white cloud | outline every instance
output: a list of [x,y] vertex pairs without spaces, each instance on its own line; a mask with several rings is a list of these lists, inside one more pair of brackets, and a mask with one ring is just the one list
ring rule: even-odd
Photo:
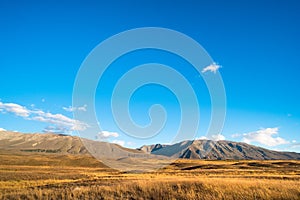
[[216,135],[212,135],[208,137],[204,136],[201,136],[195,139],[199,140],[215,140],[213,141],[225,140],[225,136],[220,134],[214,134]]
[[233,138],[237,138],[243,136],[241,134],[237,133],[233,134],[230,136]]
[[76,109],[75,108],[70,106],[68,107],[63,107],[63,111],[64,110],[68,112],[72,112]]
[[101,139],[107,139],[112,137],[116,138],[120,136],[119,135],[117,132],[104,131],[102,131],[98,133],[98,138]]
[[292,140],[292,143],[296,143],[297,141],[296,140]]
[[290,143],[284,139],[280,137],[273,137],[278,134],[279,128],[275,127],[276,128],[267,128],[258,130],[258,131],[241,134],[243,135],[243,142],[247,143],[256,142],[268,146],[275,146]]
[[17,104],[13,103],[4,103],[0,102],[0,108],[2,113],[6,111],[7,112],[12,113],[18,116],[24,117],[28,117],[30,113],[30,112],[27,108]]
[[124,146],[125,145],[125,141],[119,140],[113,140],[112,143],[119,144],[117,145]]
[[202,73],[209,72],[207,71],[215,73],[219,70],[220,67],[221,69],[221,66],[215,63],[212,64],[202,69]]
[[211,138],[212,140],[217,141],[221,140],[225,140],[225,136],[220,134],[215,134],[217,135],[212,135]]
[[34,117],[30,118],[32,120],[49,123],[54,125],[58,128],[61,129],[63,128],[69,132],[72,131],[79,131],[84,130],[87,128],[87,124],[84,123],[77,120],[75,120],[61,114],[53,114],[48,112],[40,111],[42,110],[38,110],[36,111],[32,111],[33,114],[37,114],[37,116],[32,116]]
[[[108,140],[112,142],[110,143],[114,143],[117,144],[121,146],[123,146],[127,143],[125,141],[116,139],[113,139],[114,138],[118,138],[119,136],[120,135],[116,132],[106,131],[102,131],[98,133],[98,139],[103,140]],[[128,146],[135,144],[132,142],[127,142]],[[111,140],[112,138],[113,140]]]
[[68,112],[72,112],[77,110],[78,111],[87,111],[87,105],[82,105],[84,106],[74,107],[71,106],[67,107],[63,107],[64,110]]
[[130,141],[129,142],[128,140],[127,145],[131,146],[135,145],[135,143]]
[[48,126],[44,128],[43,132],[48,133],[66,133],[70,131],[65,127],[61,126],[60,126]]
[[296,149],[300,148],[300,143],[293,143],[290,147],[290,148],[295,149]]
[[28,109],[25,107],[17,104],[11,103],[4,103],[0,102],[0,108],[2,113],[8,112],[24,118],[24,119],[42,122],[50,124],[51,126],[48,125],[44,130],[44,132],[55,132],[64,130],[66,132],[70,132],[78,130],[85,130],[88,126],[86,123],[70,118],[61,114],[53,114],[49,112],[45,112],[41,110],[32,110]]
[[209,139],[205,136],[200,136],[200,137],[196,139],[200,140],[205,140]]
[[0,128],[0,131],[6,131],[6,129],[2,128]]

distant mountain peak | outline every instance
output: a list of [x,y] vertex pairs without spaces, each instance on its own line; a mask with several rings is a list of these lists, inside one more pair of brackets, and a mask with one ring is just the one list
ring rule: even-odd
[[160,148],[157,148],[157,145],[145,145],[138,149],[152,154],[167,156],[176,158],[197,159],[228,160],[226,159],[237,160],[269,160],[278,159],[278,160],[295,159],[300,160],[300,154],[292,152],[282,152],[274,151],[241,142],[237,142],[222,140],[218,141],[206,140],[196,140],[192,141],[185,141],[181,142],[171,145],[164,145],[158,144]]
[[[292,152],[282,152],[274,151],[259,147],[240,142],[236,142],[223,140],[219,141],[205,140],[189,140],[170,145],[162,144],[144,145],[136,150],[122,147],[118,147],[118,145],[109,143],[105,143],[98,141],[93,141],[88,144],[101,146],[104,150],[107,146],[107,151],[120,148],[125,152],[139,153],[143,153],[160,156],[165,156],[173,158],[196,159],[201,159],[224,160],[228,159],[235,160],[271,160],[275,159],[280,160],[294,159],[300,160],[300,154]],[[33,152],[56,153],[87,154],[88,152],[87,148],[83,145],[82,139],[76,136],[72,136],[63,134],[46,133],[42,134],[41,133],[27,134],[16,132],[4,131],[0,131],[0,149],[6,149],[20,151]],[[103,145],[97,145],[101,143]]]

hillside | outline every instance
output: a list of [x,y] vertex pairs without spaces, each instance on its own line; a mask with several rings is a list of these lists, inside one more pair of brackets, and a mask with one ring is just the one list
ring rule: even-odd
[[58,153],[69,154],[88,154],[87,146],[89,150],[95,150],[100,158],[106,158],[110,157],[114,159],[120,159],[127,158],[129,154],[135,157],[150,158],[158,158],[154,156],[170,157],[176,159],[176,158],[195,159],[222,160],[286,160],[300,160],[300,154],[291,152],[282,152],[274,151],[240,142],[203,140],[187,141],[180,142],[172,145],[163,145],[159,144],[151,145],[145,145],[137,149],[130,149],[119,146],[120,145],[105,142],[85,140],[85,146],[79,137],[59,134],[46,133],[44,134],[39,133],[29,134],[25,134],[16,132],[2,131],[0,133],[0,149],[24,152]]
[[139,149],[152,154],[165,156],[177,158],[196,159],[224,160],[282,160],[294,159],[299,160],[300,158],[300,154],[292,152],[284,152],[274,151],[259,147],[240,142],[224,141],[226,140],[221,141],[201,140],[196,140],[194,141],[185,141],[171,145],[158,145],[160,144],[153,145],[143,146]]
[[89,153],[78,137],[71,136],[60,134],[45,133],[45,134],[36,133],[30,134],[25,134],[17,132],[2,131],[0,134],[0,149],[15,150],[26,152],[35,152],[58,153],[82,154]]

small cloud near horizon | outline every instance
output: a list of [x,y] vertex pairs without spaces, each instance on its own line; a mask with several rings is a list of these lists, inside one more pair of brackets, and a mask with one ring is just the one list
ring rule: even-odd
[[125,141],[121,140],[113,140],[112,143],[119,144],[117,145],[124,146],[125,145]]
[[115,138],[119,137],[119,134],[116,132],[104,131],[102,131],[98,133],[98,138],[104,140],[110,138]]
[[196,139],[201,140],[210,140],[208,139],[216,141],[223,140],[225,140],[225,136],[221,134],[215,134],[217,135],[213,135],[209,137],[209,138],[205,136],[201,136],[198,138]]
[[236,133],[234,134],[232,134],[231,137],[234,138],[238,138],[242,136],[242,134]]
[[287,144],[290,142],[280,137],[276,137],[274,136],[279,134],[279,128],[277,127],[274,128],[264,128],[260,129],[257,131],[246,133],[241,134],[242,138],[242,141],[246,143],[251,144],[252,142],[256,142],[271,147],[286,144]]
[[294,143],[289,147],[293,149],[300,148],[300,143]]
[[199,140],[205,140],[209,139],[205,136],[199,136],[201,137],[195,139]]
[[225,136],[221,134],[215,134],[217,135],[212,135],[211,138],[212,140],[217,141],[221,140],[225,140]]

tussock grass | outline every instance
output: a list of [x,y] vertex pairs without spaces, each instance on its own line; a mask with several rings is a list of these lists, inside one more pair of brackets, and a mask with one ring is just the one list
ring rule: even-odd
[[[35,154],[31,154],[27,157],[21,154],[11,156],[0,153],[0,199],[119,199],[201,199],[205,200],[216,199],[241,199],[245,200],[256,199],[300,199],[300,161],[213,161],[191,160],[179,160],[163,169],[153,172],[139,174],[119,172],[108,168],[90,157],[74,156]],[[31,165],[28,159],[34,161]],[[51,160],[50,164],[46,164]]]
[[23,188],[12,190],[0,195],[1,199],[22,199],[26,196],[26,199],[202,199],[206,200],[211,199],[274,199],[299,199],[300,195],[299,186],[295,181],[280,181],[241,179],[206,179],[200,180],[194,179],[186,180],[150,181],[142,180],[127,182],[129,181],[111,185],[101,185],[95,184],[87,186],[78,186],[71,184],[66,184],[60,188],[59,182],[55,182],[58,187],[41,188],[37,187]]

